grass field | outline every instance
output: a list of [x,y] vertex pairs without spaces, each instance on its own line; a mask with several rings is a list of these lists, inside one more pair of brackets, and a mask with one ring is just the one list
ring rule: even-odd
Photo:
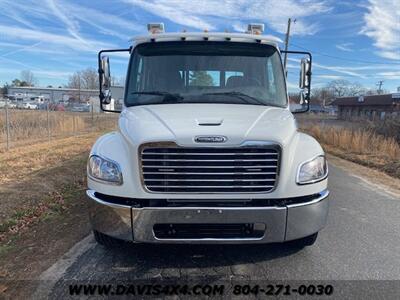
[[55,140],[26,147],[19,147],[4,153],[0,156],[0,199],[2,199],[0,206],[0,242],[5,240],[9,237],[17,234],[27,228],[30,223],[39,221],[50,212],[56,212],[63,209],[66,204],[64,194],[68,194],[72,190],[81,189],[83,192],[85,185],[85,168],[88,154],[93,143],[101,133],[97,132],[83,135]]
[[[6,299],[24,299],[34,287],[36,278],[78,241],[89,234],[90,230],[86,208],[85,190],[86,186],[86,163],[90,149],[95,141],[103,132],[99,131],[70,137],[56,139],[32,145],[14,148],[0,154],[0,300],[4,291],[15,293],[15,297],[6,297]],[[23,290],[26,295],[18,296]]]
[[388,130],[383,131],[387,135],[379,134],[375,128],[381,128],[385,125],[378,125],[374,124],[362,127],[357,124],[350,127],[321,125],[320,123],[311,123],[307,122],[302,124],[301,129],[313,136],[324,146],[325,150],[340,157],[353,161],[366,166],[375,168],[385,172],[390,175],[395,177],[400,178],[400,145],[396,137],[397,132]]
[[[51,111],[48,114],[47,111],[36,111],[9,109],[9,120],[8,124],[9,130],[9,143],[10,147],[33,144],[45,140],[69,136],[101,130],[105,130],[116,127],[117,114],[91,113],[79,113]],[[7,138],[7,130],[5,109],[0,110],[0,151],[5,150]]]

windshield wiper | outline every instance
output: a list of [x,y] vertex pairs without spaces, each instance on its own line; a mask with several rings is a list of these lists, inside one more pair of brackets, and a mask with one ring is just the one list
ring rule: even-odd
[[[239,92],[233,91],[231,92],[218,92],[204,93],[201,95],[220,95],[233,96],[243,101],[244,102],[250,104],[254,104],[251,102],[253,101],[261,105],[265,105],[267,104],[263,102],[256,98],[246,94]],[[251,101],[249,101],[250,99]]]
[[144,95],[155,95],[164,96],[163,101],[163,102],[176,101],[182,100],[183,98],[180,94],[176,93],[177,94],[167,92],[159,91],[144,91],[140,92],[131,92],[131,94]]

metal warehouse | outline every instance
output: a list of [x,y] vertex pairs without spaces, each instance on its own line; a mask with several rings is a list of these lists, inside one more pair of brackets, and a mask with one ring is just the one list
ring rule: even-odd
[[[83,89],[61,88],[28,87],[8,87],[7,96],[11,99],[18,101],[25,101],[34,100],[38,97],[41,97],[47,101],[55,103],[61,102],[70,101],[84,102],[92,100],[98,100],[99,94],[98,89]],[[123,86],[113,86],[111,88],[113,97],[117,102],[122,101],[123,97]]]

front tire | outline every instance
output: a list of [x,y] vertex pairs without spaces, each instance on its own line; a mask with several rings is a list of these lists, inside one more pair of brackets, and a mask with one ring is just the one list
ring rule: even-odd
[[95,230],[93,230],[93,234],[95,239],[97,243],[108,248],[114,248],[122,244],[122,241],[118,239],[111,237]]

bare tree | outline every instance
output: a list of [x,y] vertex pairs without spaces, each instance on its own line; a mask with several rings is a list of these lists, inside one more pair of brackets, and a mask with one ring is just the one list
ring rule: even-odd
[[76,72],[70,76],[69,77],[67,87],[75,89],[80,89],[81,84],[80,73],[81,72]]
[[124,76],[120,77],[111,76],[111,85],[114,86],[124,86],[125,84],[125,78]]
[[38,83],[38,81],[35,77],[33,73],[29,70],[22,70],[20,74],[21,81],[26,83],[28,87],[29,86],[33,86]]
[[361,84],[357,82],[354,82],[350,84],[349,89],[349,96],[359,96],[364,95],[367,91],[367,89],[361,85]]
[[343,97],[348,95],[350,82],[346,80],[334,80],[330,82],[329,82],[326,87],[327,87],[334,96],[334,97],[338,98],[339,97]]
[[0,95],[1,97],[5,97],[7,94],[9,85],[7,84],[9,83],[5,83],[2,88],[1,86],[0,89]]
[[335,98],[332,92],[329,88],[325,87],[321,87],[323,88],[316,88],[312,90],[311,101],[311,103],[319,104],[324,107],[330,104],[334,99]]
[[333,80],[327,84],[326,88],[332,93],[335,98],[349,96],[357,96],[365,94],[367,91],[360,83],[356,82],[352,82],[345,80]]
[[97,89],[98,87],[98,74],[94,68],[89,68],[76,72],[69,77],[68,85],[66,85],[70,88],[79,89]]
[[80,74],[81,72],[80,76],[82,85],[81,88],[88,89],[94,89],[98,88],[99,83],[98,82],[98,75],[97,71],[93,68],[88,68],[86,69],[81,71]]

